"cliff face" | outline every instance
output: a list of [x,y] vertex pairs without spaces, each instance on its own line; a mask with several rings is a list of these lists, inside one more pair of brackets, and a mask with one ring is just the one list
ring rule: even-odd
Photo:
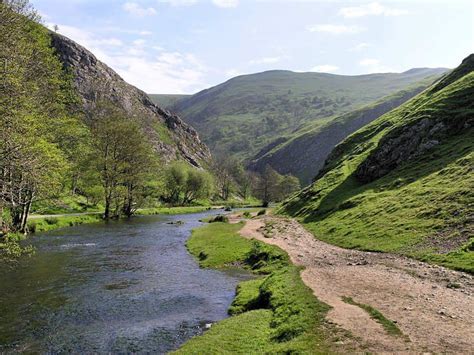
[[155,150],[165,163],[181,157],[192,165],[198,167],[203,167],[211,159],[209,150],[205,144],[201,142],[197,132],[177,116],[154,104],[144,92],[125,82],[116,72],[100,61],[90,52],[70,39],[52,32],[52,45],[56,50],[65,69],[72,73],[76,91],[82,102],[82,109],[88,122],[94,119],[91,114],[99,101],[109,102],[125,111],[130,118],[139,122],[144,132],[149,138]]

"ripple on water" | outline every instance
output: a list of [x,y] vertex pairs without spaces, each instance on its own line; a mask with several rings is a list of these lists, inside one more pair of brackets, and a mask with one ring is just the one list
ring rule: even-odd
[[[185,242],[193,228],[199,225],[199,220],[212,212],[202,214],[162,217],[153,216],[135,219],[127,222],[79,226],[40,235],[32,239],[38,253],[14,270],[0,270],[0,352],[7,350],[26,351],[44,353],[70,352],[77,353],[109,352],[118,353],[164,353],[174,349],[192,336],[202,332],[206,324],[225,318],[239,281],[249,278],[249,274],[238,271],[223,272],[212,270],[200,269],[195,260],[186,251]],[[170,225],[166,222],[182,220],[182,225]]]

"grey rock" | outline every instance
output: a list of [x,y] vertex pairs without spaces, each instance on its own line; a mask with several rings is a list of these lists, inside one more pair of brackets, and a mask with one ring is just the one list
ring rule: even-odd
[[[196,131],[177,116],[166,110],[154,104],[144,92],[124,81],[116,72],[96,58],[91,52],[68,38],[59,34],[51,32],[52,44],[58,55],[65,69],[72,74],[75,88],[78,95],[82,102],[77,109],[82,111],[85,115],[86,123],[90,124],[94,118],[92,114],[99,101],[109,102],[125,111],[130,119],[138,121],[143,131],[148,137],[156,152],[165,163],[174,160],[179,156],[192,165],[199,168],[203,167],[210,158],[210,152],[206,145],[202,143]],[[159,133],[167,135],[169,139],[164,139]]]

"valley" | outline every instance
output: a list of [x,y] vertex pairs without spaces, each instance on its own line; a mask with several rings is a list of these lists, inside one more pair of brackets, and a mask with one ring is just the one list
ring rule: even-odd
[[469,353],[473,350],[474,314],[474,57],[468,25],[472,23],[473,6],[469,1],[429,4],[425,2],[292,2],[272,0],[254,3],[236,0],[95,2],[87,0],[59,5],[53,1],[0,0],[0,353],[197,354]]

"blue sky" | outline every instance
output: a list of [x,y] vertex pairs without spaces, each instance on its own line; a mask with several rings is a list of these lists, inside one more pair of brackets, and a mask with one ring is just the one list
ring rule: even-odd
[[84,45],[100,59],[117,71],[125,80],[149,93],[192,93],[217,84],[237,75],[276,69],[286,69],[296,71],[318,71],[349,75],[379,72],[400,72],[415,67],[456,67],[464,57],[474,51],[474,2],[470,0],[358,1],[272,0],[88,0],[31,0],[49,27],[57,23],[60,32]]

